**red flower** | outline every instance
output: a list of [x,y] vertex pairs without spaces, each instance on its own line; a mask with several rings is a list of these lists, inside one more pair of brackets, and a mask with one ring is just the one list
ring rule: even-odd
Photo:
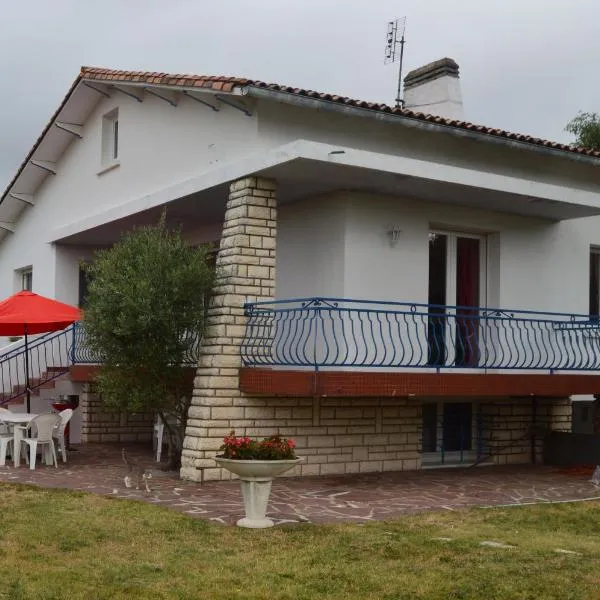
[[224,437],[224,442],[220,448],[223,458],[271,460],[291,459],[295,458],[294,449],[296,445],[295,441],[286,439],[277,435],[271,436],[260,441],[254,441],[249,436],[240,437],[236,437],[234,430],[230,434]]

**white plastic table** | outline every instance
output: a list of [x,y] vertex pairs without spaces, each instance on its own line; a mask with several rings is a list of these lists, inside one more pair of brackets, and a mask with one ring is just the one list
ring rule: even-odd
[[[14,425],[27,425],[38,415],[31,413],[14,413],[4,413],[0,414],[0,422],[5,423],[10,423]],[[14,466],[19,468],[20,462],[20,442],[23,436],[23,431],[18,427],[14,427],[14,446],[13,450]]]

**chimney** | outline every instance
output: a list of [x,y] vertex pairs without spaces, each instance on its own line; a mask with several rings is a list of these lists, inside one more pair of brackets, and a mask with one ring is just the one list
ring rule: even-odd
[[404,106],[409,110],[431,114],[451,119],[464,120],[462,97],[459,76],[459,66],[453,59],[443,58],[409,72],[404,79]]

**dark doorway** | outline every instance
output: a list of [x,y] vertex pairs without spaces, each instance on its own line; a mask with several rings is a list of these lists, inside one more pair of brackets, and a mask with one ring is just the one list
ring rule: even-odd
[[468,451],[472,449],[472,403],[466,402],[449,402],[444,404],[442,438],[443,436],[443,452]]
[[438,423],[437,404],[424,404],[422,407],[422,452],[432,453],[437,451],[437,433]]

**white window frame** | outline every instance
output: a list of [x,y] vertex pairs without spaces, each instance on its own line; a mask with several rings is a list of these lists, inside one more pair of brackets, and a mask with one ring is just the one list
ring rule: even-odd
[[111,168],[119,164],[120,148],[119,109],[115,108],[103,116],[102,121],[102,137],[101,162],[103,169]]
[[30,267],[22,269],[19,270],[20,282],[20,291],[33,291],[33,269]]

